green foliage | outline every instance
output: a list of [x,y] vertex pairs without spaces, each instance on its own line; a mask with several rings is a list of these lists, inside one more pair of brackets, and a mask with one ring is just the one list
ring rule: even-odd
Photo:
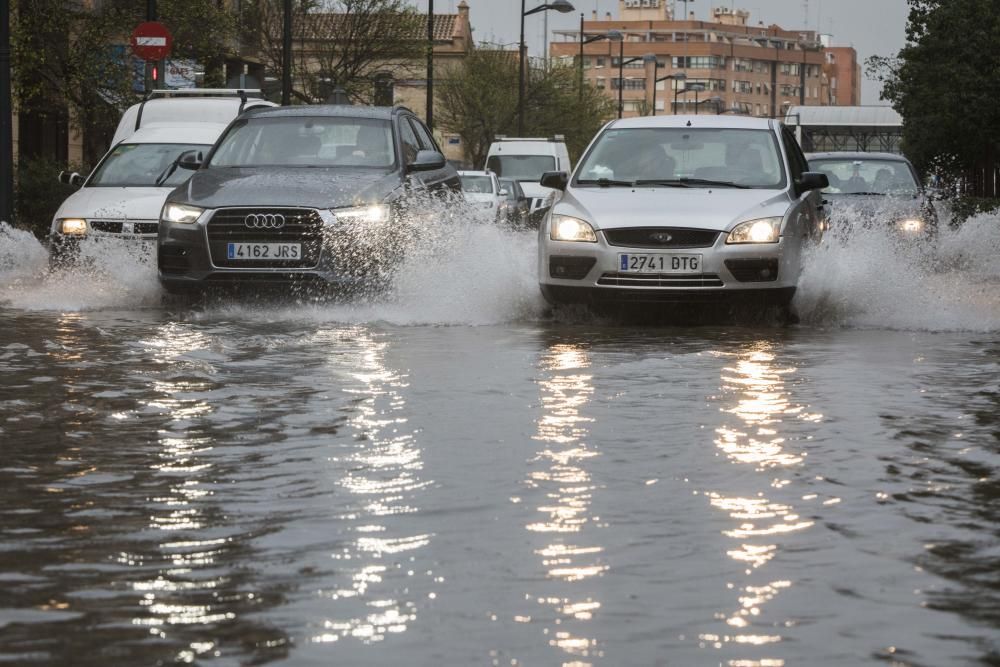
[[[57,179],[58,173],[67,167],[56,161],[43,158],[34,158],[19,160],[15,191],[15,218],[18,227],[31,231],[39,238],[44,238],[48,233],[53,216],[63,201],[78,188],[74,186],[59,183]],[[77,166],[68,168],[86,174],[85,168]]]
[[1000,156],[1000,61],[1000,14],[995,0],[909,0],[910,12],[907,30],[908,44],[893,59],[875,58],[868,60],[868,69],[883,80],[882,99],[889,100],[904,119],[904,150],[921,171],[936,169],[941,173],[954,176],[989,166]]
[[988,198],[966,197],[961,197],[953,200],[949,203],[952,216],[951,223],[953,225],[959,224],[970,218],[980,214],[991,213],[995,213],[1000,210],[1000,200]]
[[[443,129],[458,134],[466,148],[467,156],[474,166],[479,168],[484,164],[489,147],[498,135],[516,136],[518,123],[518,53],[480,47],[469,55],[461,65],[449,73],[447,79],[438,85],[437,119]],[[602,92],[587,84],[580,88],[578,70],[570,66],[557,65],[547,69],[531,67],[527,77],[524,105],[525,115],[525,136],[541,136],[564,135],[572,160],[576,160],[597,131],[615,112],[615,105]]]

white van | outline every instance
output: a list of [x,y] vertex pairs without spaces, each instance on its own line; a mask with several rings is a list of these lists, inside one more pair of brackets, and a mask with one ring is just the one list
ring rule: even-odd
[[572,169],[567,148],[562,136],[557,135],[551,139],[539,138],[515,138],[499,137],[491,144],[488,154],[485,169],[493,172],[500,178],[514,179],[519,182],[526,196],[530,198],[530,211],[533,213],[550,205],[554,190],[540,186],[539,181],[544,172],[559,171],[570,173]]
[[189,177],[191,171],[175,168],[179,157],[188,151],[207,152],[230,122],[244,110],[276,104],[259,98],[258,90],[190,89],[189,90],[154,90],[144,101],[126,110],[116,130],[110,149],[86,178],[77,173],[60,172],[59,181],[81,187],[61,204],[52,221],[49,237],[50,262],[57,265],[75,257],[79,249],[79,242],[86,238],[129,238],[141,241],[156,241],[159,215],[167,194]]

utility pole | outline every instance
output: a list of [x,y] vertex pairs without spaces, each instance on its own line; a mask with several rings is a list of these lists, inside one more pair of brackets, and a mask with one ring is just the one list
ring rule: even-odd
[[[163,78],[163,68],[160,62],[146,60],[144,63],[145,89],[147,93],[159,87],[158,80],[154,79],[152,75],[153,69],[157,67],[157,79]],[[152,22],[157,20],[157,15],[156,0],[146,0],[146,21]]]
[[12,125],[12,102],[10,72],[10,13],[9,0],[0,0],[0,220],[13,224],[13,148]]
[[291,102],[292,78],[291,74],[292,62],[292,0],[283,0],[283,28],[282,61],[283,68],[282,75],[282,106],[288,106]]
[[434,127],[433,120],[433,98],[434,94],[433,90],[434,66],[433,59],[434,37],[434,0],[428,0],[427,39],[427,77],[426,100],[426,122],[429,129],[433,132]]

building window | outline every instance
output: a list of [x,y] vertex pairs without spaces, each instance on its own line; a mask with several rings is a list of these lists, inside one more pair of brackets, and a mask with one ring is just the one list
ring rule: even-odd
[[603,77],[597,77],[596,82],[596,88],[600,89],[602,90],[606,88],[606,79]]
[[618,90],[620,82],[623,83],[623,90],[646,90],[646,79],[642,78],[627,78],[622,81],[616,78],[612,80],[612,90]]
[[697,56],[683,57],[672,57],[672,65],[674,69],[724,69],[726,65],[725,58],[720,56]]
[[753,92],[753,86],[752,82],[748,81],[741,81],[733,80],[733,91],[738,93],[745,94],[749,94]]
[[[625,63],[622,69],[641,69],[645,68],[645,62],[641,59],[632,62],[628,62],[632,57],[625,57]],[[611,60],[611,65],[617,68],[619,65],[619,58],[614,56]]]
[[753,62],[751,59],[741,58],[735,58],[733,61],[733,71],[740,72],[752,72],[754,68]]

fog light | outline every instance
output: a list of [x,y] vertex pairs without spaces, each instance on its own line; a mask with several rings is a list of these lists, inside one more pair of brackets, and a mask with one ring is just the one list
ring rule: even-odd
[[66,218],[61,220],[59,228],[61,233],[65,235],[85,235],[87,230],[86,222],[84,219]]

